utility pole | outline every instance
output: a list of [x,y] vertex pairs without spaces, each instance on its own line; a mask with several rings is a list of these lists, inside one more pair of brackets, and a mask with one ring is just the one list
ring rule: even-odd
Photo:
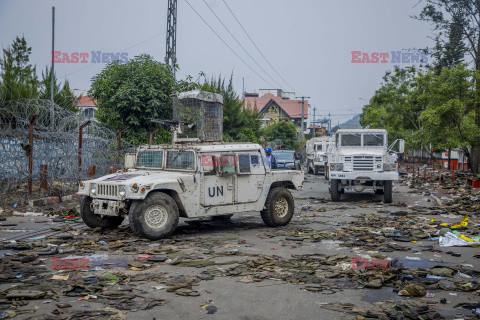
[[51,56],[52,54],[52,59],[51,64],[52,62],[51,73],[51,99],[53,105],[54,99],[54,44],[55,24],[55,8],[56,7],[52,6],[52,49]]
[[174,77],[176,72],[175,67],[177,61],[176,58],[176,34],[177,12],[177,0],[168,0],[168,9],[167,22],[166,45],[166,52],[165,63],[171,66]]
[[314,139],[316,135],[315,118],[315,114],[316,108],[314,105],[313,110],[313,135]]
[[300,98],[302,99],[302,109],[301,126],[301,134],[302,140],[304,137],[304,100],[305,98],[309,99],[311,97],[300,96],[302,97],[296,97],[297,99]]

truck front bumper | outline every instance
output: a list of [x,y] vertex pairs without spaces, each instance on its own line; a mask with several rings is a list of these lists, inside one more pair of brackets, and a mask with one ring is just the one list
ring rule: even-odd
[[399,176],[397,171],[384,171],[380,172],[370,171],[359,171],[351,172],[333,171],[329,171],[329,179],[348,180],[365,180],[382,181],[386,180],[387,181],[391,180],[392,181],[397,181]]

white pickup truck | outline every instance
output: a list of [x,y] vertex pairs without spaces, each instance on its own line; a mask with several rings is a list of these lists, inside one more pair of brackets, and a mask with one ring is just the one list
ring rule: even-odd
[[340,201],[341,197],[345,190],[352,190],[357,192],[361,192],[367,189],[373,190],[377,194],[383,195],[385,203],[392,203],[393,181],[398,181],[398,169],[396,153],[392,151],[394,146],[399,142],[399,153],[404,153],[404,141],[400,139],[396,141],[388,148],[388,140],[387,131],[382,129],[341,129],[336,132],[334,146],[328,156],[328,169],[325,173],[329,176],[330,192],[332,201]]
[[84,195],[81,205],[81,215],[86,225],[90,227],[114,228],[121,224],[128,214],[130,227],[135,234],[153,240],[169,236],[177,227],[180,217],[191,219],[202,219],[214,217],[229,218],[233,213],[259,211],[264,222],[270,226],[283,226],[289,223],[294,213],[294,200],[288,189],[302,190],[304,175],[302,171],[288,170],[271,170],[265,162],[265,153],[261,145],[244,143],[218,143],[196,143],[140,146],[135,154],[127,154],[123,171],[80,183],[79,194]]
[[306,145],[307,163],[307,173],[312,174],[318,175],[320,172],[324,173],[324,168],[328,160],[327,155],[328,150],[330,149],[334,141],[332,137],[328,136],[322,136],[313,138],[307,141]]

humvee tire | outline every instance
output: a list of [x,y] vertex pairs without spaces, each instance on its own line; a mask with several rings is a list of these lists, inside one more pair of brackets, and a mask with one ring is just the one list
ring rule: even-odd
[[328,172],[329,170],[328,165],[325,165],[324,168],[324,178],[327,180],[329,180],[329,172]]
[[261,215],[262,219],[267,226],[275,227],[276,226],[284,226],[288,224],[292,218],[294,213],[294,201],[293,197],[289,191],[285,188],[281,187],[277,187],[270,190],[265,203],[265,209],[261,211]]
[[148,196],[145,200],[136,202],[131,207],[129,213],[130,226],[133,232],[137,235],[152,240],[156,240],[167,237],[173,233],[177,226],[179,221],[179,214],[177,204],[171,197],[164,193],[160,192],[156,192]]
[[124,218],[123,216],[103,216],[95,214],[91,209],[92,198],[88,196],[84,196],[81,202],[80,209],[81,216],[83,221],[88,227],[92,228],[96,228],[100,227],[104,229],[113,229],[119,226],[123,222]]
[[384,181],[384,203],[392,203],[393,199],[393,181]]
[[339,186],[340,180],[336,179],[332,179],[330,182],[330,186],[329,190],[331,197],[332,202],[336,202],[340,201],[341,197],[341,191],[339,190]]

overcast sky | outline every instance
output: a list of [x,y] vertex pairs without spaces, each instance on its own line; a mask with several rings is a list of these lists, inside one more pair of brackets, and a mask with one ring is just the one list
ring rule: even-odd
[[[431,25],[409,18],[421,11],[421,4],[415,7],[419,0],[225,0],[228,5],[260,49],[276,70],[288,83],[282,81],[253,46],[228,10],[223,0],[205,0],[238,40],[268,74],[264,73],[237,44],[226,31],[202,0],[187,0],[224,40],[250,67],[246,65],[228,49],[194,12],[185,0],[178,0],[177,45],[177,61],[180,67],[177,79],[190,75],[196,80],[200,72],[215,76],[221,75],[229,76],[233,72],[235,88],[240,95],[244,77],[247,93],[273,87],[311,97],[308,102],[317,108],[317,116],[331,113],[334,124],[351,118],[351,114],[360,113],[362,107],[379,86],[386,71],[393,68],[391,52],[396,51],[431,46]],[[106,53],[126,52],[129,59],[144,52],[163,62],[165,55],[167,0],[124,1],[120,0],[86,0],[82,1],[62,0],[0,0],[0,44],[4,48],[11,44],[15,36],[23,34],[32,49],[31,60],[40,72],[51,62],[51,7],[55,6],[56,13],[55,32],[55,49],[70,55],[75,52],[89,52],[88,63],[55,63],[55,71],[60,79],[68,79],[72,88],[89,89],[91,78],[106,65],[92,62],[91,50]],[[352,63],[352,51],[389,53],[388,63]],[[251,70],[255,70],[264,80]],[[405,66],[413,63],[401,63]]]

